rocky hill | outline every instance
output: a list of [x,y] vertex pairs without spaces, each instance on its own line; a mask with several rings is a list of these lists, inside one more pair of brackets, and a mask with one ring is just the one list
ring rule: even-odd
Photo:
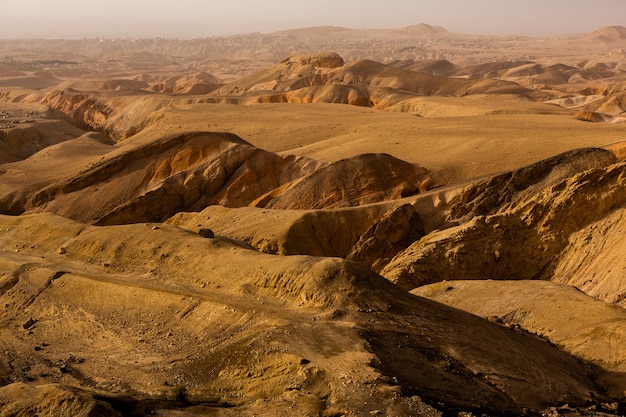
[[[2,216],[2,261],[3,351],[7,352],[5,380],[60,384],[46,389],[57,393],[48,406],[57,406],[54,398],[86,396],[85,409],[92,407],[96,398],[110,416],[128,393],[134,393],[131,405],[139,408],[141,398],[154,398],[147,410],[184,408],[183,400],[207,408],[236,407],[242,412],[335,413],[358,415],[375,411],[398,414],[434,413],[432,406],[459,410],[503,413],[558,404],[582,405],[605,398],[596,387],[597,370],[533,336],[518,332],[407,293],[360,265],[336,259],[263,255],[221,237],[207,239],[172,226],[149,224],[99,227],[87,226],[55,216],[42,214],[17,217]],[[29,390],[22,385],[10,385],[2,389],[11,407],[20,410],[25,400],[12,401],[11,390]],[[109,393],[105,396],[71,391],[68,384]],[[513,359],[508,352],[520,352]]]
[[626,413],[626,258],[626,143],[623,138],[625,70],[620,26],[585,35],[547,39],[458,35],[428,24],[390,30],[355,30],[331,27],[184,41],[161,39],[0,41],[0,174],[0,395],[0,416],[242,416],[265,415],[368,416],[618,416]]

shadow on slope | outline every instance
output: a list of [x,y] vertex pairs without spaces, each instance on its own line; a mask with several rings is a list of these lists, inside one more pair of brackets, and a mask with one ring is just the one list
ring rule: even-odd
[[424,286],[414,289],[412,293],[458,308],[510,327],[518,327],[538,335],[570,353],[593,363],[610,372],[606,377],[611,380],[612,394],[623,398],[626,394],[626,364],[623,360],[626,356],[626,309],[592,298],[572,286],[543,281],[502,281],[482,280],[480,281],[448,281]]

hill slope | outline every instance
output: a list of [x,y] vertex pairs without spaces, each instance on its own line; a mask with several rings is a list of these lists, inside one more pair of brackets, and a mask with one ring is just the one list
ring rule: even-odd
[[307,257],[278,257],[250,251],[221,238],[207,239],[171,226],[148,224],[98,227],[86,226],[50,214],[15,217],[0,216],[2,230],[0,259],[6,271],[2,277],[2,349],[7,353],[9,381],[56,382],[140,398],[173,399],[183,392],[188,400],[236,405],[244,410],[282,413],[294,406],[297,413],[340,412],[347,415],[359,415],[376,410],[386,413],[414,414],[430,408],[413,395],[440,409],[518,412],[522,407],[537,409],[556,403],[582,404],[603,398],[594,385],[596,370],[538,339],[404,292],[381,277],[354,263],[334,259]]

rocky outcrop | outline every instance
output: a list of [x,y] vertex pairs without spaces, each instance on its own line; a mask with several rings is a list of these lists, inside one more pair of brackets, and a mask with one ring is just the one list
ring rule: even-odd
[[299,55],[293,55],[281,61],[281,63],[297,63],[301,65],[310,65],[314,67],[329,68],[335,68],[343,66],[344,62],[343,58],[334,52],[322,52],[318,53],[315,53]]
[[566,180],[572,176],[583,171],[597,168],[601,169],[615,162],[616,158],[613,152],[602,149],[578,149],[566,152],[513,171],[494,176],[484,181],[480,181],[463,192],[463,195],[456,199],[452,204],[448,218],[449,224],[459,223],[477,216],[486,216],[513,209],[530,198],[544,190]]
[[623,204],[620,208],[614,208],[600,218],[572,234],[569,238],[568,245],[559,256],[557,261],[543,274],[542,278],[574,286],[592,296],[610,303],[616,303],[626,308],[626,262],[623,251],[626,246],[626,209]]
[[[450,216],[460,223],[444,230],[434,231],[396,256],[380,273],[404,288],[410,289],[421,285],[444,280],[459,279],[527,279],[538,278],[551,279],[548,272],[568,246],[571,235],[606,216],[612,211],[626,204],[626,165],[622,163],[610,164],[610,157],[605,167],[599,166],[560,178],[561,170],[554,167],[544,171],[550,175],[540,175],[541,181],[530,181],[529,174],[536,171],[526,169],[495,178],[472,187],[460,197],[458,206],[452,208]],[[534,184],[516,192],[513,179],[518,175],[525,177],[524,184]],[[566,164],[570,168],[581,166]]]

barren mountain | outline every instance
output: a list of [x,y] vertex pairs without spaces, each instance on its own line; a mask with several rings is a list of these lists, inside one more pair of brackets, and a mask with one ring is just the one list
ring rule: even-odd
[[606,42],[610,42],[621,41],[626,40],[626,28],[622,26],[608,26],[595,31],[585,36],[593,40],[598,40]]
[[[463,279],[551,279],[551,267],[568,246],[572,234],[596,222],[601,221],[626,203],[623,183],[626,179],[624,162],[618,162],[610,151],[589,149],[568,153],[529,167],[481,181],[469,187],[447,202],[450,208],[442,228],[430,234],[427,239],[421,239],[396,256],[380,273],[407,289],[442,280]],[[608,301],[622,300],[623,281],[619,277],[609,285],[617,291],[604,297]]]
[[[68,170],[44,182],[42,178],[30,176],[41,162],[36,157],[8,165],[1,181],[6,190],[2,211],[17,214],[29,211],[51,211],[85,222],[108,223],[122,223],[163,220],[178,211],[200,209],[212,204],[233,205],[245,205],[272,190],[311,172],[320,164],[314,161],[296,157],[283,157],[256,149],[234,135],[210,133],[192,133],[162,138],[147,145],[114,148],[103,144],[97,144],[102,155],[98,162],[89,162],[89,168],[65,166]],[[26,179],[23,189],[16,192],[10,189],[21,178]],[[61,144],[57,152],[62,154],[70,152]],[[89,137],[83,140],[93,142]]]
[[274,33],[188,40],[146,39],[19,40],[0,42],[0,415],[166,416],[171,417],[281,415],[356,416],[617,416],[626,413],[626,315],[626,240],[625,44],[622,27],[603,28],[590,34],[545,39],[464,35],[424,24],[387,30],[316,27]]

